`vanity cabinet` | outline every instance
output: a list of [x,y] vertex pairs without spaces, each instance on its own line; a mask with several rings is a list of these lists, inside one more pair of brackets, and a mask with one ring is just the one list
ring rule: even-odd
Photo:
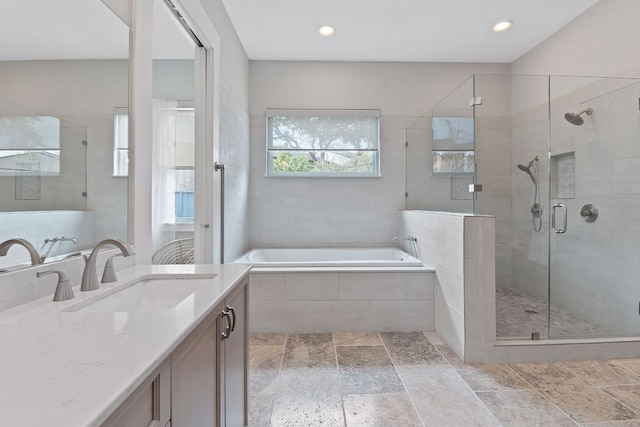
[[[230,315],[232,326],[227,338],[222,338],[219,356],[221,369],[220,394],[220,404],[222,408],[220,422],[220,427],[245,427],[248,423],[248,403],[247,399],[248,381],[248,338],[248,312],[247,308],[248,296],[248,288],[246,284],[235,289],[225,300],[225,308],[227,312],[231,311]],[[227,325],[224,314],[220,320],[224,329]]]
[[218,417],[217,403],[218,399],[218,352],[219,338],[217,334],[219,315],[225,305],[221,304],[178,346],[171,356],[171,414],[172,426],[189,427],[217,426],[216,421]]
[[170,365],[169,361],[166,361],[143,382],[131,395],[102,425],[104,427],[137,426],[154,427],[163,427],[170,425],[171,409]]
[[245,278],[175,349],[161,365],[104,423],[102,427],[166,427],[245,427],[248,423],[248,308],[248,278]]

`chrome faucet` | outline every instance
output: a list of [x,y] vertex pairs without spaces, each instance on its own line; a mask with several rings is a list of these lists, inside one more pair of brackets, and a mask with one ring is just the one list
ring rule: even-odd
[[56,237],[49,239],[48,238],[44,240],[44,244],[61,242],[69,241],[75,243],[73,244],[77,244],[77,239],[72,237],[73,238],[68,238],[64,236],[60,237]]
[[410,236],[404,237],[394,237],[392,240],[392,242],[395,242],[399,240],[405,240],[415,242],[417,242],[417,238],[409,235]]
[[417,242],[417,238],[413,236],[409,235],[410,236],[402,237],[394,237],[391,242],[396,242],[399,240],[405,240],[409,242],[410,242],[411,255],[415,258],[418,258]]
[[46,275],[54,273],[58,275],[58,279],[56,289],[53,297],[53,301],[65,301],[74,298],[74,294],[69,281],[66,275],[63,271],[57,270],[47,270],[49,271],[37,272],[36,275],[38,278]]
[[94,248],[88,258],[85,256],[86,265],[83,274],[80,291],[90,291],[99,289],[99,284],[96,269],[97,256],[100,248],[106,245],[111,245],[115,246],[120,250],[124,257],[127,257],[135,254],[135,251],[128,243],[118,239],[107,239],[98,243]]
[[42,260],[40,256],[37,251],[30,242],[25,239],[18,238],[14,239],[11,239],[4,242],[0,243],[0,256],[6,256],[10,247],[16,244],[25,247],[29,253],[32,265],[37,265],[42,264]]

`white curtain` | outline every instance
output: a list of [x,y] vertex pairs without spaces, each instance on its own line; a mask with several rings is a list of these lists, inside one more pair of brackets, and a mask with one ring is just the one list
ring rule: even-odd
[[175,233],[175,157],[176,135],[177,101],[154,99],[152,119],[153,123],[152,160],[152,238],[153,250],[155,251],[163,244],[174,239]]

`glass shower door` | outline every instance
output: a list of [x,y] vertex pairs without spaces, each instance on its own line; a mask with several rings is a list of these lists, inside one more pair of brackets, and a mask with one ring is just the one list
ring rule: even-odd
[[640,276],[640,82],[635,79],[552,76],[550,82],[549,202],[551,217],[549,262],[549,338],[579,338],[636,335],[640,332],[640,288],[636,278]]
[[476,213],[495,216],[496,238],[496,334],[499,339],[521,339],[546,338],[548,327],[548,240],[549,236],[548,205],[548,76],[508,75],[475,75],[474,96],[482,99],[474,106],[475,122],[475,144],[477,168],[476,182],[483,185],[482,191],[476,194]]

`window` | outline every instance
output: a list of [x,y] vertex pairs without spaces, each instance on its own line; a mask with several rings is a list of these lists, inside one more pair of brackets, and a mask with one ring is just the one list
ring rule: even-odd
[[376,110],[267,110],[267,176],[342,177],[378,177],[380,168],[379,120],[380,112]]
[[195,108],[188,105],[193,103],[180,102],[176,112],[175,133],[175,216],[176,222],[191,223],[194,221],[195,202],[195,145]]
[[114,142],[113,165],[113,176],[128,176],[128,166],[129,162],[128,151],[128,112],[127,108],[117,108],[114,113]]
[[[173,114],[170,115],[170,126],[175,132],[170,142],[173,146],[174,157],[171,161],[172,165],[168,172],[171,177],[175,200],[175,222],[193,222],[194,216],[195,185],[194,154],[195,132],[195,109],[190,101],[182,101],[177,108],[172,108]],[[113,164],[113,176],[128,177],[128,113],[126,108],[117,108],[114,114],[114,141]]]
[[474,123],[473,118],[467,117],[434,117],[432,120],[432,133],[433,137],[432,152],[433,175],[446,175],[473,174],[475,170],[474,141]]
[[60,145],[61,123],[60,119],[50,116],[5,116],[0,118],[0,175],[25,176],[43,176],[47,175],[54,176],[60,175]]

